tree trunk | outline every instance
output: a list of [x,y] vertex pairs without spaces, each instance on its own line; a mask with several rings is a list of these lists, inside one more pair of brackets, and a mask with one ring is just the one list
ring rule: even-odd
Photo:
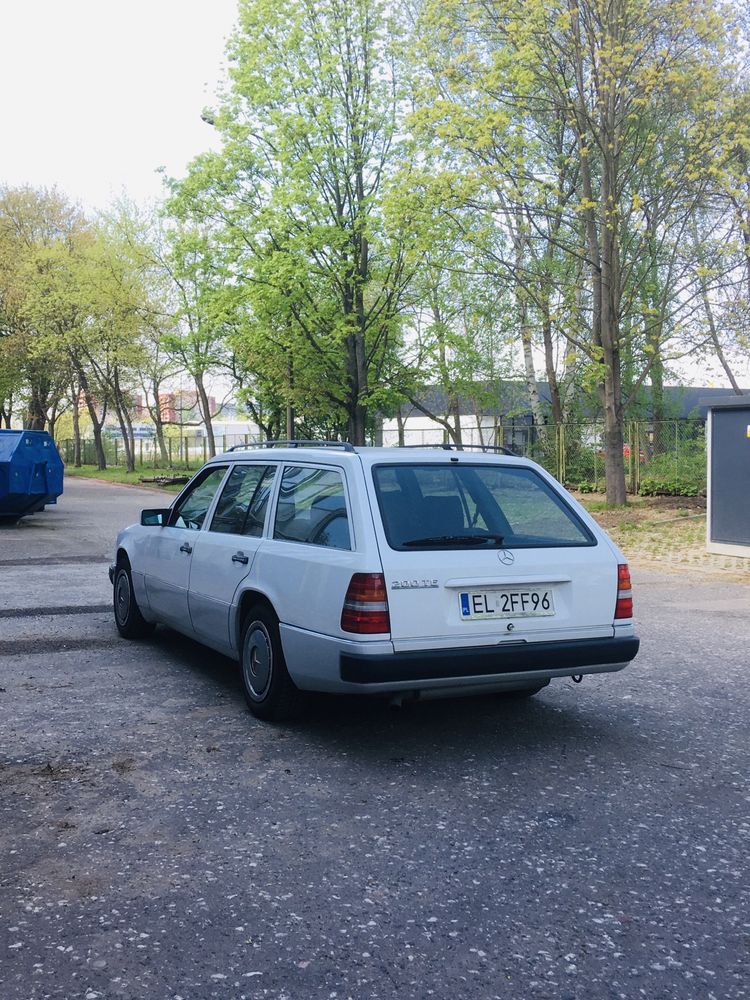
[[366,442],[367,407],[358,402],[352,404],[348,417],[348,437],[350,442],[355,445],[364,445]]
[[118,369],[115,365],[112,375],[112,385],[114,392],[114,406],[121,432],[126,461],[126,471],[132,474],[135,470],[135,460],[132,427],[124,395],[121,389]]
[[[364,445],[366,438],[367,416],[367,405],[361,401],[367,390],[367,370],[365,358],[364,337],[363,327],[357,326],[347,337],[347,368],[348,372],[347,411],[348,440],[355,445]],[[354,320],[354,315],[350,312],[345,314]]]
[[74,443],[74,458],[73,463],[75,468],[80,468],[82,463],[81,458],[80,408],[81,388],[72,383],[71,388],[72,412],[72,419]]
[[286,439],[290,441],[295,440],[295,409],[292,401],[294,388],[294,371],[293,362],[288,354],[287,367],[287,383],[288,393],[286,409]]
[[520,324],[523,352],[527,395],[534,422],[539,432],[541,440],[546,441],[546,428],[538,387],[533,357],[532,342],[532,333],[527,318],[527,303],[523,300],[520,306]]
[[454,390],[448,363],[448,357],[445,339],[445,327],[436,289],[433,289],[431,308],[434,320],[435,334],[438,344],[438,357],[440,384],[446,396],[446,410],[444,426],[453,442],[459,448],[462,444],[462,431],[460,413],[460,399]]
[[154,377],[152,385],[154,398],[154,404],[153,408],[148,408],[153,421],[155,430],[155,438],[159,450],[162,468],[170,465],[168,451],[166,445],[164,434],[164,424],[162,415],[160,395],[160,380]]
[[614,164],[608,164],[605,154],[605,176],[602,187],[602,209],[603,213],[601,266],[599,278],[602,288],[601,294],[602,308],[600,333],[604,372],[604,378],[600,390],[605,419],[605,475],[607,502],[611,505],[623,505],[627,503],[625,476],[621,363],[619,337],[620,279],[617,219],[608,207],[613,186],[613,177],[608,174],[614,170]]
[[[589,88],[583,69],[583,47],[578,16],[574,14],[572,21],[577,99],[576,119],[582,187],[585,208],[583,213],[592,283],[592,340],[595,360],[602,368],[598,389],[605,420],[605,474],[607,502],[611,505],[623,505],[627,501],[623,447],[623,416],[619,338],[620,290],[618,203],[619,138],[616,125],[617,97],[616,78],[608,73],[597,82],[595,124],[588,114],[585,102]],[[601,172],[599,197],[595,200],[589,156],[589,145],[601,149]],[[606,9],[607,22],[603,29],[608,41],[614,44],[618,39],[619,4],[615,3]],[[597,221],[595,205],[600,217]]]
[[128,465],[128,471],[133,472],[135,471],[135,455],[134,436],[131,416],[128,409],[125,405],[123,408],[123,415],[129,446],[131,461]]
[[162,467],[166,467],[170,466],[169,455],[164,434],[164,426],[161,420],[157,423],[155,423],[155,441],[159,451],[160,463]]
[[[528,293],[517,280],[516,285],[516,304],[522,344],[527,394],[534,424],[537,429],[542,446],[546,447],[547,437],[533,358],[532,332],[528,319]],[[516,228],[513,234],[516,273],[520,275],[523,269],[526,240],[523,230],[523,213],[519,210],[515,215],[514,223]]]
[[28,408],[24,427],[28,430],[44,430],[47,422],[47,405],[48,385],[46,381],[42,381],[41,383],[32,385]]
[[398,434],[398,447],[404,447],[405,443],[405,420],[402,415],[400,408],[396,413],[396,418]]
[[705,276],[701,274],[700,283],[702,300],[708,323],[711,337],[715,352],[736,395],[744,395],[729,365],[721,345],[709,296]]
[[80,386],[92,424],[95,451],[98,469],[103,472],[107,467],[106,456],[103,445],[102,432],[106,411],[106,406],[100,419],[96,409],[96,403],[89,388],[88,379],[83,368],[79,367],[77,372]]
[[48,413],[47,424],[47,428],[50,435],[54,441],[57,421],[59,414],[57,404],[55,404]]
[[210,405],[202,373],[194,377],[198,398],[199,410],[206,430],[208,450],[210,457],[215,456],[216,452],[215,440],[212,423],[212,415],[210,411]]
[[542,327],[545,361],[545,369],[549,389],[552,420],[553,424],[558,425],[564,423],[564,414],[562,400],[555,367],[552,334],[552,323],[549,303],[550,291],[549,285],[545,283],[542,296],[541,308],[542,314]]

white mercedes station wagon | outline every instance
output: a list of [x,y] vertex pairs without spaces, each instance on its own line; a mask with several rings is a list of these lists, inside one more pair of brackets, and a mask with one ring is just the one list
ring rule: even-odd
[[295,715],[305,691],[378,694],[407,698],[481,692],[536,693],[553,678],[621,670],[637,654],[639,643],[633,629],[630,575],[622,553],[583,508],[541,466],[518,456],[447,448],[378,448],[286,442],[229,451],[208,461],[167,509],[143,510],[140,523],[119,532],[111,571],[116,626],[125,639],[143,638],[160,622],[239,661],[249,709],[261,719],[280,720]]

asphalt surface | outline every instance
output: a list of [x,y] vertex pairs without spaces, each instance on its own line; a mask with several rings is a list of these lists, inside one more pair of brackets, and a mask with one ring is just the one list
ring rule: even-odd
[[161,500],[152,492],[71,480],[59,507],[0,531],[0,999],[126,1000],[437,998],[665,998],[725,1000],[750,996],[750,771],[748,669],[750,586],[713,579],[633,572],[641,654],[625,672],[557,683],[527,703],[491,697],[422,703],[400,711],[362,700],[319,699],[303,721],[283,728],[260,723],[247,713],[235,664],[163,628],[147,643],[120,641],[112,623],[106,570],[116,529]]

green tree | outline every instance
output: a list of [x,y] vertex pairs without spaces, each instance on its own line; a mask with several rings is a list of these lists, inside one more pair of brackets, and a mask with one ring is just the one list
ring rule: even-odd
[[[540,314],[561,271],[549,266],[562,257],[570,263],[566,273],[582,277],[577,304],[588,312],[587,331],[565,328],[561,330],[579,355],[587,357],[605,420],[607,497],[612,504],[626,501],[623,453],[623,354],[634,357],[628,337],[643,319],[643,300],[632,293],[645,241],[640,190],[644,177],[660,164],[661,185],[670,188],[662,202],[661,230],[678,227],[694,187],[715,162],[722,125],[716,112],[725,83],[723,6],[712,0],[581,0],[469,2],[427,0],[425,24],[431,51],[439,54],[432,66],[438,97],[420,116],[435,134],[474,162],[515,252],[509,272]],[[634,380],[642,380],[653,363],[656,324],[650,324],[651,348]],[[564,292],[554,309],[575,298]],[[527,283],[523,276],[536,272],[538,280]],[[680,302],[671,285],[668,301]],[[665,133],[683,140],[664,142]]]
[[350,441],[363,443],[374,411],[390,394],[383,377],[392,369],[400,335],[400,307],[422,250],[420,239],[421,215],[413,147],[401,127],[404,95],[399,60],[400,33],[385,1],[297,0],[281,5],[270,0],[241,0],[240,25],[230,45],[230,83],[217,112],[208,116],[222,134],[223,148],[220,154],[199,159],[173,195],[171,211],[194,216],[223,244],[226,267],[245,290],[234,305],[241,308],[232,342],[294,410],[319,420],[326,409],[330,424],[345,423]]
[[4,397],[6,412],[11,397],[23,400],[24,425],[31,429],[45,429],[49,413],[56,409],[67,388],[68,371],[54,342],[45,339],[46,349],[41,346],[45,331],[39,328],[30,312],[30,288],[47,280],[54,256],[59,253],[67,254],[84,225],[81,213],[57,192],[23,187],[0,189],[0,332],[2,339]]

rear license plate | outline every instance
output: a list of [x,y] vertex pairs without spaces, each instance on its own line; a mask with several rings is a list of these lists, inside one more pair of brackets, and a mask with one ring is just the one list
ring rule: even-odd
[[552,590],[535,589],[512,589],[472,592],[463,592],[459,594],[461,618],[466,620],[475,619],[553,616],[555,612]]

